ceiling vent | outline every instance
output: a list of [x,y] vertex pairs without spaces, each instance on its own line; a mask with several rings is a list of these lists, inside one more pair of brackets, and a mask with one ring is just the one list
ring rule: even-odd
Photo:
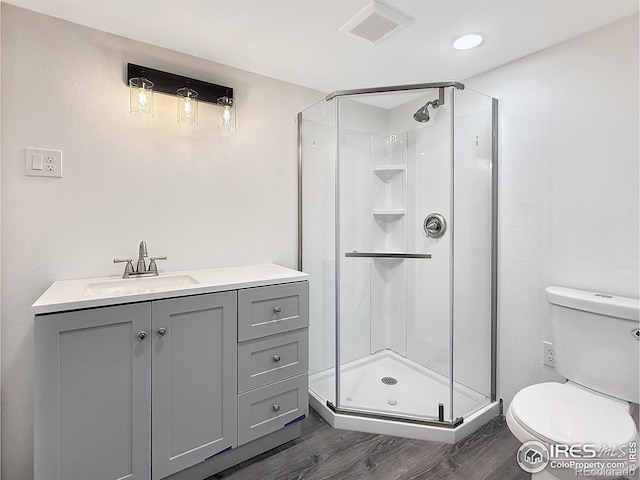
[[340,29],[341,32],[358,37],[374,44],[378,44],[384,41],[411,22],[410,18],[380,3],[373,1],[363,9]]

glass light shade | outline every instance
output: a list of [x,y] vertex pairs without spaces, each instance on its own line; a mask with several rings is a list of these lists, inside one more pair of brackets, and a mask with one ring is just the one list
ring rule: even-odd
[[232,98],[225,96],[218,99],[217,101],[220,111],[219,119],[218,124],[218,128],[230,132],[236,130],[236,117],[235,106]]
[[188,87],[185,87],[177,90],[177,122],[195,125],[198,121],[198,93]]
[[153,91],[154,83],[142,77],[138,77],[129,79],[130,93],[130,111],[131,115],[147,115],[153,117]]

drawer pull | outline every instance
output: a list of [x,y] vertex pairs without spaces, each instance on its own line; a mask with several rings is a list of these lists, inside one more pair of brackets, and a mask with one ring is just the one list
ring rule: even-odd
[[275,306],[274,309],[273,309],[276,314],[279,314],[281,311],[281,307],[277,306]]
[[278,412],[280,410],[280,406],[277,404],[273,404],[273,407],[272,408],[274,412]]
[[166,334],[166,330],[165,328],[161,328],[157,331],[157,335],[162,337],[163,336]]
[[147,332],[143,331],[140,331],[137,336],[140,341],[144,340],[147,336]]
[[281,359],[282,358],[278,355],[276,353],[273,357],[273,361],[275,362],[279,362]]

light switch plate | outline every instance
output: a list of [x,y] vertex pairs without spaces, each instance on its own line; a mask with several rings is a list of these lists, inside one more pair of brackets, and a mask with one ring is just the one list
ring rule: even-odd
[[39,149],[31,148],[25,148],[25,173],[27,176],[54,177],[60,178],[63,176],[62,167],[62,152],[58,150]]

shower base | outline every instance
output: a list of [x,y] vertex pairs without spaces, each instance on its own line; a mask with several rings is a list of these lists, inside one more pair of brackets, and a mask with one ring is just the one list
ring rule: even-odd
[[[446,377],[413,362],[390,350],[383,350],[367,357],[353,361],[342,366],[342,374],[340,407],[362,413],[382,414],[405,418],[438,419],[438,404],[444,404],[445,419],[450,416],[450,400],[449,383]],[[310,403],[333,427],[373,433],[380,433],[427,440],[455,443],[479,427],[499,412],[499,402],[491,403],[488,397],[460,384],[454,383],[454,418],[464,415],[464,422],[456,428],[449,428],[385,419],[336,413],[325,405],[327,400],[335,403],[335,381],[334,368],[310,376]]]

